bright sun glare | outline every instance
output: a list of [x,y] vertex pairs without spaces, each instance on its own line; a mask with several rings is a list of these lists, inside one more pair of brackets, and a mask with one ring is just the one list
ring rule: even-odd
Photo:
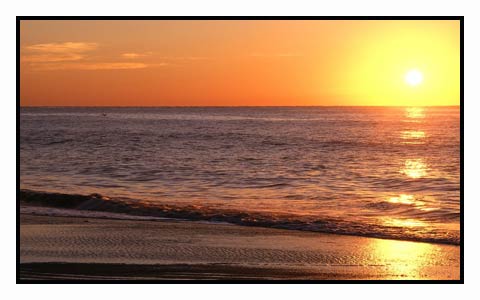
[[409,71],[408,71],[405,76],[405,82],[410,85],[412,86],[416,86],[423,82],[423,74],[418,70],[414,69]]

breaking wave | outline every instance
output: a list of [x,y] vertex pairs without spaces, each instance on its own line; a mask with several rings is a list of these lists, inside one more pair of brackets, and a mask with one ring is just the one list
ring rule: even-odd
[[197,205],[154,204],[123,198],[112,198],[98,194],[84,195],[41,192],[29,190],[20,190],[20,202],[23,213],[58,216],[123,219],[130,220],[148,220],[152,221],[166,219],[177,219],[193,221],[221,222],[245,226],[253,226],[293,230],[298,230],[327,233],[371,237],[459,245],[461,240],[458,232],[446,232],[434,229],[428,229],[411,231],[399,226],[388,226],[376,224],[368,224],[346,221],[339,218],[323,218],[305,220],[298,216],[292,215],[285,215],[269,214],[258,212],[248,212],[205,207]]

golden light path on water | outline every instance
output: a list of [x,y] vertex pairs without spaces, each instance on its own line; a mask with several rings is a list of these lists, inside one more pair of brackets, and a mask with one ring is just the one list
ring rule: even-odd
[[420,107],[407,107],[405,113],[407,119],[414,119],[409,121],[421,121],[417,119],[421,119],[425,118],[425,112],[424,108]]
[[[414,179],[426,177],[427,171],[428,166],[424,158],[410,158],[405,160],[404,168],[400,171],[409,177]],[[426,137],[426,133],[421,130],[407,130],[402,132],[400,138],[406,140],[410,140],[405,143],[417,144],[421,144]],[[425,112],[424,108],[418,107],[408,107],[405,111],[405,116],[407,121],[411,121],[418,122],[425,118]]]
[[425,132],[421,131],[418,131],[413,130],[409,131],[403,131],[402,134],[402,138],[405,139],[418,139],[425,138]]
[[[401,173],[412,179],[419,179],[425,177],[427,174],[428,166],[424,158],[409,158],[404,161],[404,165],[400,172]],[[389,216],[382,218],[384,225],[405,228],[407,231],[409,228],[422,227],[429,225],[425,222],[411,218],[401,218]],[[389,197],[386,202],[397,204],[411,205],[424,211],[435,209],[426,207],[425,201],[420,200],[413,194],[404,193],[397,196]],[[410,129],[401,132],[400,137],[401,139],[406,140],[403,144],[423,144],[427,134],[422,130],[416,129]],[[420,123],[426,116],[424,108],[418,107],[409,107],[405,109],[405,121],[407,122]]]
[[[389,240],[375,239],[371,241],[372,252],[379,260],[387,262],[385,267],[390,274],[394,277],[400,276],[405,279],[412,279],[421,277],[426,265],[436,257],[437,246],[432,244]],[[412,179],[419,179],[427,176],[428,166],[424,157],[406,159],[400,172]],[[415,228],[428,226],[428,223],[417,219],[409,218],[401,218],[388,216],[383,218],[383,223],[388,226],[404,228],[406,230],[410,230]],[[404,193],[397,196],[389,197],[387,202],[397,204],[412,205],[424,211],[434,210],[436,208],[426,207],[425,201],[419,199],[413,194]],[[424,144],[427,136],[426,132],[418,128],[408,128],[400,133],[400,138],[404,140],[404,144],[410,144],[415,145]],[[405,117],[404,122],[409,123],[421,123],[426,116],[425,109],[420,107],[409,107],[405,109]]]
[[431,197],[427,197],[425,196],[420,199],[414,195],[412,194],[399,194],[401,195],[391,197],[386,200],[390,203],[397,204],[413,205],[414,207],[423,211],[430,211],[435,210],[435,208],[427,207],[427,201],[431,203],[435,200]]
[[424,131],[416,130],[406,130],[401,133],[401,137],[404,141],[403,140],[403,144],[424,144],[426,135]]
[[386,217],[385,219],[384,217],[384,224],[387,225],[397,227],[405,227],[409,228],[414,227],[422,227],[428,225],[424,222],[419,220],[408,218],[410,219],[402,219],[390,217]]
[[425,159],[419,158],[417,159],[409,159],[405,160],[404,168],[400,171],[409,177],[415,179],[422,178],[426,176],[427,174],[427,165],[424,160]]
[[402,194],[397,197],[392,197],[388,199],[388,202],[392,203],[411,204],[415,204],[416,201],[415,200],[413,195],[406,194]]

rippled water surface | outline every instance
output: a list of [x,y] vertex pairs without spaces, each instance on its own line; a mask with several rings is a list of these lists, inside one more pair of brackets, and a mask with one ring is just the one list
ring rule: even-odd
[[[103,201],[114,199],[127,203],[133,214],[141,207],[143,215],[148,211],[186,218],[225,221],[242,224],[406,239],[423,240],[459,244],[460,172],[460,124],[458,107],[403,107],[399,108],[369,107],[297,107],[271,107],[267,108],[22,108],[20,141],[21,153],[21,188],[38,191],[88,195],[94,193],[103,194]],[[103,209],[101,204],[89,209]]]

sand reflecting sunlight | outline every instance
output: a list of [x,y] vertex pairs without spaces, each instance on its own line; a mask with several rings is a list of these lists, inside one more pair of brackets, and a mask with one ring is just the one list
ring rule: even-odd
[[409,279],[420,278],[423,272],[424,267],[433,259],[436,258],[437,246],[432,244],[400,241],[375,239],[371,241],[370,247],[371,246],[374,254],[378,260],[387,262],[385,264],[386,271],[392,276],[398,278]]

